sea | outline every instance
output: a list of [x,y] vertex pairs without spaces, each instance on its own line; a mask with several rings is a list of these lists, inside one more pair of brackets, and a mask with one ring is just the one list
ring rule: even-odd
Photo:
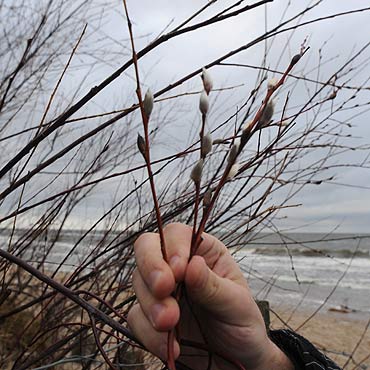
[[243,244],[243,248],[239,250],[235,247],[232,252],[242,269],[256,298],[260,300],[268,300],[271,306],[277,309],[298,308],[313,312],[318,310],[322,312],[333,311],[345,311],[346,315],[359,318],[370,317],[370,235],[305,233],[289,233],[284,235],[272,234],[259,234]]
[[[279,234],[262,233],[254,235],[248,235],[239,248],[235,247],[229,249],[241,268],[247,280],[256,299],[269,301],[271,306],[275,308],[295,307],[311,311],[319,310],[324,313],[329,310],[345,308],[352,316],[361,317],[370,315],[370,234],[349,234],[333,233],[329,234],[313,233],[295,233]],[[55,246],[42,267],[52,272],[81,236],[82,230],[67,230],[61,235],[60,240]],[[71,271],[82,262],[102,238],[104,231],[95,233],[82,241],[76,251],[65,262],[60,271]],[[0,247],[8,249],[10,231],[5,229],[0,229]],[[38,253],[24,257],[35,266],[42,257],[42,249]],[[22,231],[18,230],[13,237],[15,241],[21,236]],[[45,239],[45,250],[48,243]]]

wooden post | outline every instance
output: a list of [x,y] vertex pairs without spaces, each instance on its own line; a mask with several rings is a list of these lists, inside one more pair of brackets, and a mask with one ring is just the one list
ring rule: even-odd
[[266,329],[268,332],[270,325],[270,315],[269,302],[264,300],[256,300],[256,302],[261,312],[265,323]]

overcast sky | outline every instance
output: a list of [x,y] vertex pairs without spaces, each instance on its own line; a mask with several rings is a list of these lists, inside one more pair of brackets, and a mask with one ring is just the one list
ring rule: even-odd
[[[222,55],[252,40],[263,32],[265,27],[265,8],[261,7],[243,15],[168,42],[140,61],[143,84],[156,91],[196,68],[207,64]],[[281,222],[281,226],[294,227],[307,223],[306,232],[313,229],[329,231],[339,225],[340,231],[368,232],[370,223],[370,173],[368,169],[346,168],[331,171],[336,183],[358,185],[365,188],[353,188],[342,185],[323,184],[304,189],[294,200],[304,205],[298,209],[292,209],[285,213],[289,218]],[[331,62],[324,65],[320,72],[320,78],[323,82],[355,51],[367,42],[370,33],[369,12],[365,12],[324,21],[300,28],[294,33],[285,33],[273,40],[267,62],[270,67],[283,69],[292,55],[298,51],[301,43],[307,37],[310,48],[306,72],[317,64],[319,50],[321,47],[324,60],[335,57]],[[207,1],[161,1],[142,0],[138,1],[127,1],[136,36],[143,36],[136,41],[138,50],[156,37],[166,29],[171,29],[204,5]],[[255,72],[235,68],[215,67],[211,71],[216,87],[231,86],[242,82],[246,87],[236,91],[228,97],[227,104],[232,106],[233,98],[237,105],[239,96],[252,88],[255,81]],[[366,2],[359,0],[348,1],[326,0],[300,21],[304,21],[366,6]],[[351,121],[352,127],[350,134],[364,139],[358,139],[356,146],[370,141],[370,114],[365,112]],[[275,27],[281,18],[288,2],[276,0],[267,6],[267,30]],[[261,44],[232,58],[228,61],[258,65],[261,61],[264,45]],[[122,17],[118,16],[111,19],[105,26],[105,32],[119,39],[128,35]],[[284,17],[286,19],[296,14],[314,1],[293,1]],[[196,21],[201,20],[235,2],[220,0]],[[369,68],[365,68],[352,82],[355,86],[370,77]],[[199,88],[199,79],[194,79],[178,91]],[[343,161],[357,161],[367,153],[342,157]],[[292,38],[278,66],[277,61],[288,37]],[[340,118],[345,120],[360,111],[345,113]],[[360,98],[365,102],[369,102],[369,90]],[[183,125],[176,123],[176,131]],[[370,57],[368,51],[364,57]],[[190,121],[194,116],[190,114]]]
[[[168,41],[140,60],[140,71],[143,88],[149,87],[155,92],[197,68],[201,67],[232,50],[244,45],[278,24],[281,19],[285,20],[297,14],[315,1],[302,0],[298,1],[276,0],[267,5],[222,22]],[[287,32],[267,41],[269,51],[265,66],[283,71],[293,55],[299,51],[304,39],[311,48],[295,72],[300,75],[314,76],[324,82],[352,55],[368,42],[370,32],[369,11],[322,21],[300,28],[293,32]],[[339,226],[338,231],[369,232],[370,216],[370,169],[348,168],[332,169],[325,176],[334,176],[332,183],[304,188],[302,192],[294,198],[294,203],[303,203],[300,208],[283,212],[279,215],[289,217],[278,222],[281,227],[289,229],[307,224],[305,231],[330,231]],[[206,0],[127,0],[136,40],[136,47],[138,51],[163,33],[174,28],[208,2]],[[122,2],[110,9],[102,24],[88,24],[87,39],[90,33],[97,32],[98,37],[107,37],[120,41],[120,54],[107,52],[104,57],[106,63],[98,64],[85,81],[80,95],[86,93],[94,84],[99,83],[129,58],[127,26],[124,19]],[[211,102],[212,126],[216,127],[225,118],[230,115],[254,87],[258,70],[217,66],[210,69],[216,88],[239,86]],[[171,128],[167,133],[167,137],[156,143],[155,154],[160,155],[169,151],[167,144],[171,142],[170,151],[184,149],[184,137],[190,143],[191,123],[199,119],[197,108],[197,96],[190,96],[171,104],[170,108],[163,103],[156,106],[156,118],[171,121]],[[128,106],[136,102],[133,69],[113,83],[93,100],[84,111],[91,113],[112,110],[122,106],[121,100]],[[356,110],[347,110],[336,116],[337,120],[350,121],[352,128],[346,133],[358,138],[346,143],[359,146],[370,142],[370,115],[366,105]],[[300,23],[328,15],[368,6],[368,2],[360,0],[343,1],[333,0],[325,0],[301,19]],[[261,65],[265,44],[261,43],[227,60],[228,62]],[[89,198],[89,203],[75,215],[75,225],[82,217],[86,217],[104,206],[106,199],[100,192]],[[189,24],[206,19],[236,2],[228,0],[219,0],[205,12]],[[308,84],[299,84],[290,105],[304,101],[316,88]],[[174,90],[171,94],[200,90],[200,78],[196,77]],[[358,73],[347,74],[351,79],[351,85],[359,86],[370,77],[368,66]],[[65,93],[72,91],[82,72],[76,71],[65,78],[62,89]],[[368,153],[364,152],[347,154],[338,158],[338,162],[359,163]],[[369,103],[370,89],[358,96],[357,103]],[[370,55],[367,50],[357,63],[365,64]],[[318,63],[320,49],[323,63],[319,72],[315,69]],[[252,3],[252,1],[243,1],[241,6]],[[355,189],[346,185],[359,185]],[[282,100],[276,106],[281,109]],[[291,3],[285,14],[287,3]]]

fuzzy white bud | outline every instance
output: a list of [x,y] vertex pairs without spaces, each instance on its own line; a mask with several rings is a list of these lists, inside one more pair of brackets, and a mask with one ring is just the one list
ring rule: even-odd
[[212,192],[209,188],[204,194],[203,199],[203,207],[208,207],[210,205],[212,197]]
[[236,137],[234,140],[234,143],[233,144],[237,146],[238,150],[239,149],[240,143],[241,142],[240,137]]
[[263,112],[259,121],[259,127],[267,127],[270,123],[272,117],[274,113],[275,105],[275,104],[273,100],[269,100]]
[[253,121],[251,120],[247,121],[244,125],[243,124],[242,131],[246,131],[249,130],[250,126],[251,125]]
[[144,159],[146,155],[145,152],[145,141],[143,137],[139,134],[138,133],[137,140],[137,145],[140,152],[144,157]]
[[201,157],[204,158],[212,151],[212,145],[213,143],[212,138],[210,133],[207,133],[207,134],[203,136],[201,143]]
[[238,172],[240,168],[240,167],[239,163],[234,163],[231,168],[227,176],[227,180],[229,181],[233,179],[235,177]]
[[198,184],[201,182],[203,167],[204,162],[203,159],[200,159],[195,165],[192,170],[191,173],[190,178],[195,182],[193,183]]
[[202,78],[204,90],[206,91],[207,95],[209,94],[213,87],[213,82],[211,77],[207,69],[205,68],[203,68],[201,78]]
[[206,115],[209,109],[209,101],[207,93],[203,90],[200,96],[199,107],[200,110],[203,115]]
[[267,85],[269,90],[275,88],[279,81],[277,78],[272,78],[269,80]]
[[229,151],[228,159],[227,159],[229,163],[231,163],[235,162],[237,156],[239,151],[240,143],[240,139],[238,138],[236,139],[235,139],[233,144]]
[[154,104],[154,98],[152,93],[150,89],[148,89],[145,95],[143,103],[144,111],[147,117],[149,118],[152,112]]

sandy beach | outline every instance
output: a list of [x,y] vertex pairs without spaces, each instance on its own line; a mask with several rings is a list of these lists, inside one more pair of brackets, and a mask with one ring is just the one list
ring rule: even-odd
[[[350,314],[334,312],[324,310],[318,313],[303,326],[297,332],[309,340],[324,353],[345,369],[361,369],[363,370],[370,369],[370,329],[369,325],[370,315],[358,314]],[[303,309],[296,310],[291,318],[292,309],[279,307],[275,310],[279,318],[271,312],[271,327],[274,329],[285,327],[280,319],[287,322],[290,327],[295,330],[312,314],[313,310],[310,311]],[[347,362],[353,352],[352,358]]]

